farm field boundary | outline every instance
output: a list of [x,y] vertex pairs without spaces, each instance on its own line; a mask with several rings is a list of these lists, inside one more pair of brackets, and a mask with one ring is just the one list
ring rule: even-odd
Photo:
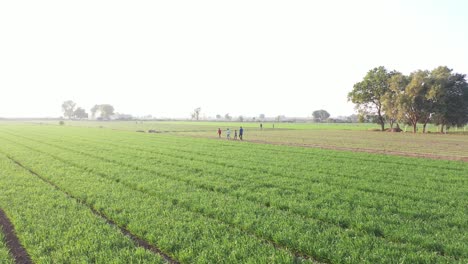
[[4,234],[6,243],[7,246],[16,263],[23,264],[32,264],[30,257],[25,249],[21,244],[18,238],[15,233],[13,224],[10,221],[4,211],[0,207],[0,227]]

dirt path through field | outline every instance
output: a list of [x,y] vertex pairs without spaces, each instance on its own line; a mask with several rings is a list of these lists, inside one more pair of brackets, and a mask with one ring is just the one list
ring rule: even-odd
[[15,233],[13,224],[12,224],[7,216],[4,211],[0,208],[0,225],[1,229],[5,236],[7,246],[10,252],[15,259],[15,263],[22,264],[28,264],[33,263],[30,258],[27,252],[21,244],[18,238]]

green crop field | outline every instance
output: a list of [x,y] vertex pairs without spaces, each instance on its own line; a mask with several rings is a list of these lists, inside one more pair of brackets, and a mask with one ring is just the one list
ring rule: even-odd
[[[379,127],[374,124],[338,124],[316,123],[264,123],[263,129],[259,129],[259,123],[217,122],[168,122],[134,121],[100,122],[86,121],[66,121],[64,126],[72,126],[131,131],[142,131],[155,130],[159,132],[183,136],[210,138],[217,138],[216,130],[220,127],[223,131],[222,137],[225,138],[225,131],[228,127],[233,131],[243,125],[245,132],[244,140],[251,142],[322,148],[397,155],[468,161],[468,136],[464,132],[466,128],[453,129],[449,134],[442,134],[430,133],[426,134],[418,133],[396,133],[373,131]],[[41,122],[41,123],[55,126],[59,125],[57,121]],[[428,125],[428,131],[437,131],[437,126]]]
[[[16,235],[34,263],[158,263],[167,261],[187,263],[468,263],[468,163],[460,161],[438,160],[368,153],[259,143],[211,139],[216,136],[212,128],[222,124],[197,124],[194,128],[185,123],[165,124],[178,127],[169,133],[136,133],[140,124],[120,123],[76,123],[63,126],[10,123],[0,123],[0,205],[15,227]],[[435,150],[452,157],[463,157],[466,153],[467,138],[463,135],[417,135],[399,134],[387,140],[396,143],[407,137],[400,146],[417,151],[429,146],[417,137],[432,138]],[[297,133],[307,134],[313,131],[337,132],[344,147],[351,148],[360,144],[352,142],[361,134],[376,135],[371,146],[380,146],[383,136],[394,134],[363,131],[350,131],[355,138],[343,136],[344,129],[285,129],[282,135],[278,128],[260,131],[253,124],[246,127],[246,139],[254,133],[267,133],[265,142],[274,143]],[[0,244],[0,257],[6,256],[3,240]],[[137,238],[153,248],[146,249],[137,243]],[[158,129],[155,124],[147,124],[144,129]],[[452,150],[461,144],[461,149]]]

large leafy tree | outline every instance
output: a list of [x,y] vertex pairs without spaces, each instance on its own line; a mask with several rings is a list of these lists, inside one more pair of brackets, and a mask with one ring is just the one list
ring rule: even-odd
[[397,99],[398,100],[399,114],[400,119],[404,120],[413,127],[413,133],[417,133],[417,123],[421,120],[426,118],[430,114],[427,99],[428,93],[431,86],[429,77],[429,73],[430,72],[426,71],[419,70],[410,74],[410,80],[403,93],[400,94]]
[[356,104],[357,108],[361,114],[364,113],[374,115],[377,117],[377,121],[381,126],[382,132],[385,128],[385,121],[383,109],[383,105],[384,95],[390,90],[389,85],[389,80],[394,73],[395,72],[388,72],[385,67],[381,66],[369,71],[361,82],[354,84],[353,89],[348,95],[348,100]]
[[465,74],[452,73],[452,70],[445,67],[438,67],[432,71],[433,85],[431,92],[432,97],[435,98],[434,107],[434,115],[433,117],[435,124],[440,126],[440,131],[444,133],[444,127],[457,126],[462,126],[468,123],[468,86]]
[[68,101],[64,101],[62,105],[62,110],[64,114],[64,116],[70,118],[68,119],[72,119],[74,117],[74,113],[76,105],[76,103],[71,100],[66,100]]
[[197,121],[199,120],[201,111],[201,107],[196,107],[198,108],[195,108],[191,115],[191,118]]
[[91,113],[93,120],[95,117],[97,112],[99,111],[100,107],[99,105],[94,105],[91,109]]
[[100,115],[100,118],[105,120],[109,120],[111,116],[115,114],[114,112],[114,108],[112,105],[108,104],[102,104],[98,105],[94,105],[91,109],[91,113],[93,118],[95,118],[96,115],[99,111]]
[[74,111],[74,118],[82,119],[87,118],[88,118],[88,113],[86,113],[86,112],[83,108],[79,107]]
[[385,112],[385,116],[388,121],[391,129],[394,125],[396,123],[399,128],[398,122],[400,114],[400,109],[398,104],[399,100],[399,96],[403,93],[409,81],[409,77],[404,75],[400,73],[394,73],[389,80],[389,90],[383,97],[383,111]]
[[101,118],[106,120],[110,119],[111,116],[114,115],[114,107],[112,105],[108,104],[103,104],[99,106],[99,110],[101,113]]
[[315,121],[322,122],[326,120],[326,119],[330,117],[330,114],[325,110],[317,110],[313,112],[312,115]]

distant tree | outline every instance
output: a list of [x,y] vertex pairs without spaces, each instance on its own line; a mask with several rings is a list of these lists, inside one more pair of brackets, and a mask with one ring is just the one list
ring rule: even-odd
[[83,108],[79,107],[74,111],[73,117],[74,115],[74,118],[81,119],[88,118],[88,113],[86,113],[86,112]]
[[60,120],[59,122],[59,126],[60,124],[61,126],[66,124],[65,123],[63,120]]
[[93,119],[96,118],[96,114],[99,112],[100,113],[99,120],[109,120],[111,116],[112,116],[115,114],[115,110],[113,106],[109,104],[101,104],[99,105],[94,105],[91,109],[91,115]]
[[326,120],[330,117],[330,114],[325,110],[317,110],[313,112],[312,115],[315,121],[322,122]]
[[376,114],[378,118],[377,121],[381,126],[381,130],[384,131],[385,127],[385,122],[383,108],[383,98],[385,94],[389,91],[389,81],[390,77],[395,73],[391,72],[388,72],[384,66],[380,66],[369,71],[361,82],[354,84],[353,89],[348,95],[348,101],[352,101],[362,113]]
[[263,121],[265,120],[265,114],[260,114],[259,117],[260,120]]
[[72,119],[74,116],[74,112],[76,105],[72,100],[66,100],[68,101],[64,101],[62,105],[62,110],[64,114],[64,116],[70,118],[68,119]]
[[197,109],[196,107],[191,115],[191,118],[197,120],[198,122],[200,115],[201,111],[201,107],[197,107]]
[[216,118],[218,120],[222,119],[222,117],[219,113],[218,115],[217,113]]
[[283,115],[278,115],[275,119],[276,122],[281,122],[281,120],[285,119],[285,116]]
[[244,118],[241,114],[238,118],[239,123],[240,122],[243,122],[244,120]]
[[100,107],[99,105],[94,105],[91,109],[92,118],[94,119],[96,117],[96,113],[99,111]]
[[231,120],[233,118],[228,114],[230,113],[226,113],[224,117],[226,121],[227,120]]
[[358,123],[359,121],[359,116],[355,114],[351,114],[353,115],[348,116],[346,120],[347,122],[352,123]]
[[101,118],[105,120],[109,120],[110,118],[114,113],[114,107],[112,105],[108,104],[101,104],[103,105],[99,105],[99,110],[101,114]]

